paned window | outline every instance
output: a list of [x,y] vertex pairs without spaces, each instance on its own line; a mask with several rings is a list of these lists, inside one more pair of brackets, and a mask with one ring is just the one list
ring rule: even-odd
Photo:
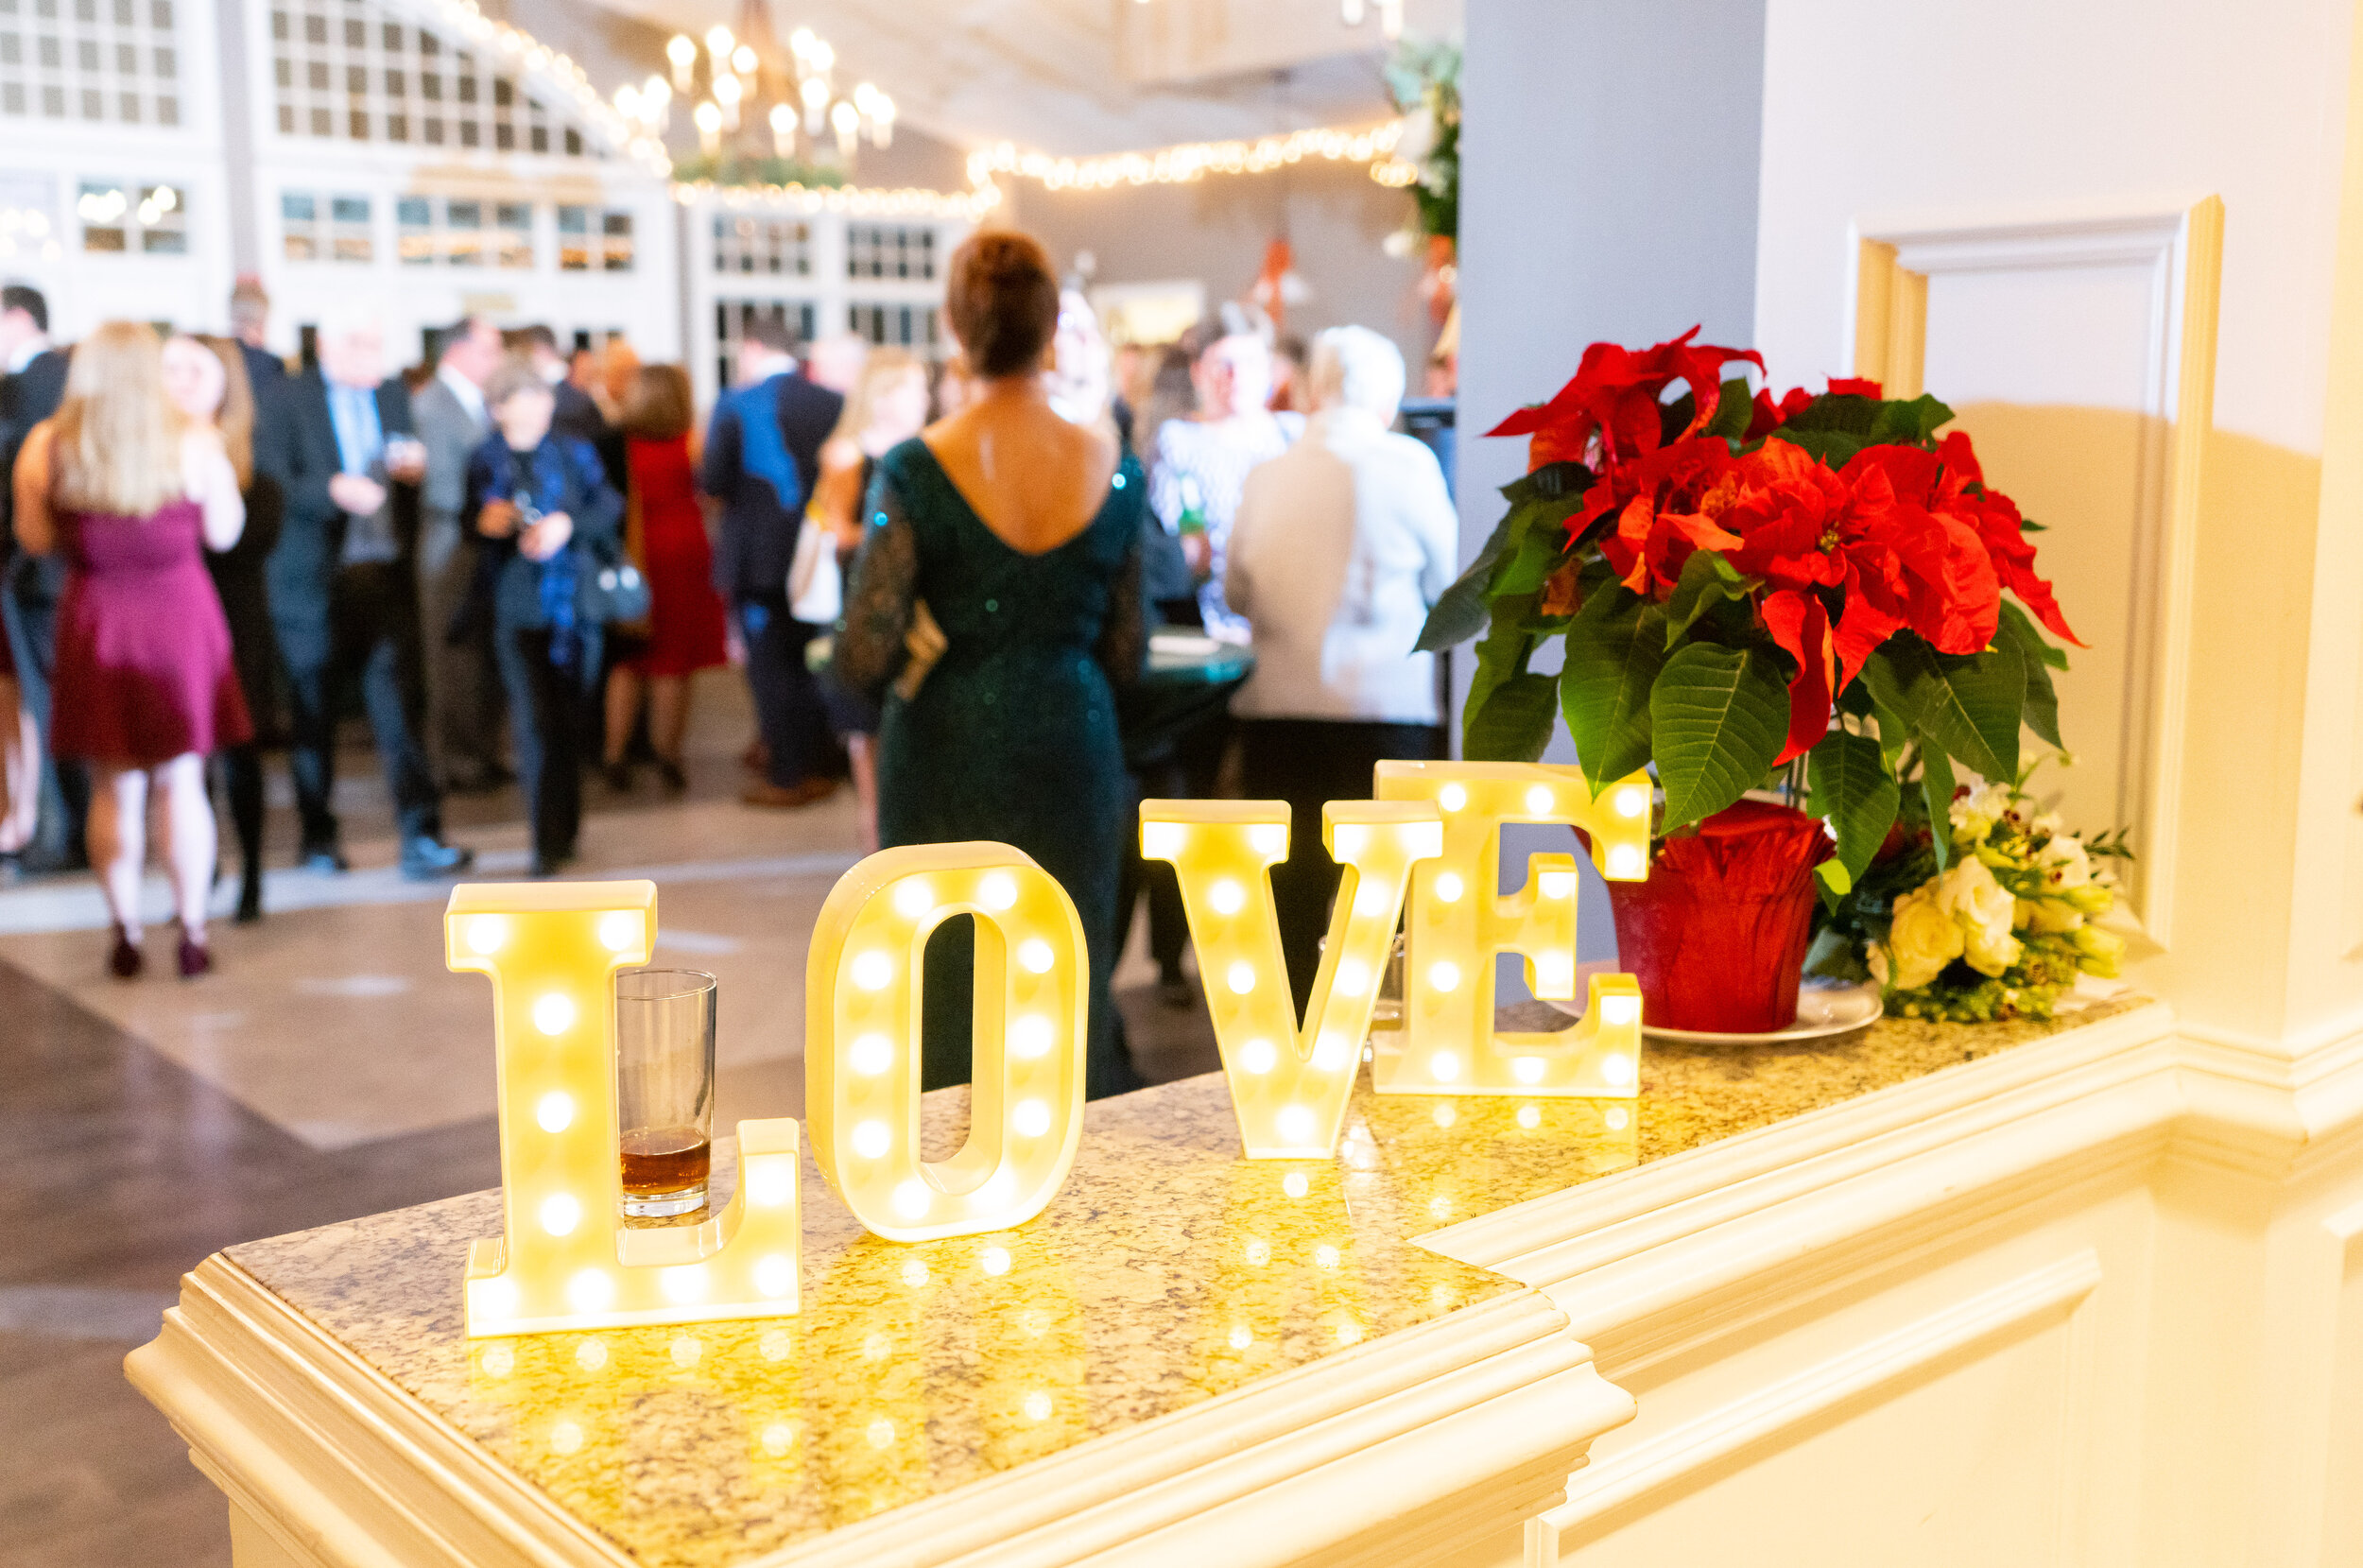
[[856,223],[846,226],[847,276],[854,279],[932,280],[937,276],[936,233],[931,227],[892,224]]
[[561,204],[557,209],[561,270],[630,272],[634,266],[634,216],[630,210]]
[[181,123],[176,0],[0,0],[0,119],[26,118],[173,129]]
[[367,265],[374,259],[371,198],[366,196],[343,194],[334,195],[289,191],[282,193],[281,205],[284,254],[288,261]]
[[404,267],[491,267],[529,270],[536,265],[531,204],[418,195],[403,197],[395,203],[397,259]]
[[[270,0],[274,99],[280,133],[295,137],[409,144],[429,147],[586,158],[604,158],[580,134],[486,58],[434,29],[414,25],[366,0]],[[45,0],[12,0],[17,5],[43,4]]]
[[812,275],[812,226],[806,220],[718,214],[714,220],[714,267],[716,273],[806,277]]
[[717,387],[732,387],[735,377],[737,352],[749,322],[763,319],[785,323],[799,342],[810,342],[816,335],[818,306],[812,302],[718,300],[715,303],[717,353]]
[[939,307],[922,304],[856,302],[850,306],[851,331],[874,344],[902,346],[923,352],[933,351],[938,343]]
[[93,252],[182,254],[188,250],[184,193],[176,186],[85,180],[80,184],[76,212],[81,226],[83,250]]

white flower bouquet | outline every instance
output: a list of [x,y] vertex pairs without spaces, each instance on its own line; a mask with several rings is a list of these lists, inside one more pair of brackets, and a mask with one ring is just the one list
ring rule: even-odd
[[2121,832],[2086,842],[2067,830],[2056,814],[2041,812],[2018,785],[1991,784],[1952,801],[1947,824],[1951,853],[1943,870],[1892,899],[1886,932],[1868,943],[1865,955],[1871,974],[1883,986],[1889,1010],[1909,1017],[1962,1022],[2051,1016],[2060,996],[2074,986],[2079,974],[2114,977],[2125,939],[2096,924],[2115,905],[2111,861],[2127,856]]

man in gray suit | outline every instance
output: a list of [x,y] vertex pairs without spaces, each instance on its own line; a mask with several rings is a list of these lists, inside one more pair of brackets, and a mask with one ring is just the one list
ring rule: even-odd
[[448,631],[471,590],[477,557],[472,531],[462,515],[469,457],[492,429],[481,391],[504,355],[501,334],[491,321],[471,316],[441,333],[436,374],[412,399],[415,428],[428,454],[421,493],[421,527],[417,561],[426,696],[425,741],[435,767],[447,787],[466,792],[496,787],[510,776],[500,763],[501,702],[488,650],[478,634],[453,644]]

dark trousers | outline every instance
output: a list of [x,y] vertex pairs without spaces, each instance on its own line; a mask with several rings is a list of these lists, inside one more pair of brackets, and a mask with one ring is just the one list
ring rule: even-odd
[[250,742],[216,752],[212,760],[220,781],[240,849],[242,876],[248,883],[259,883],[262,868],[263,838],[266,819],[266,792],[261,746],[256,742]]
[[1322,807],[1328,801],[1371,799],[1375,763],[1384,760],[1438,760],[1447,755],[1440,727],[1412,724],[1297,719],[1241,719],[1244,793],[1249,799],[1286,801],[1291,809],[1290,854],[1271,874],[1275,909],[1291,987],[1300,1014],[1307,1004],[1341,875],[1323,844]]
[[50,748],[57,606],[63,591],[66,566],[59,557],[34,557],[19,553],[8,562],[0,603],[0,623],[4,623],[24,704],[32,715],[42,738],[36,834],[32,846],[43,859],[78,865],[85,860],[84,829],[90,795],[88,770],[78,762],[59,763]]
[[[1182,958],[1189,940],[1186,916],[1173,867],[1167,862],[1144,860],[1135,836],[1127,850],[1119,879],[1116,937],[1119,955],[1129,940],[1132,913],[1143,891],[1148,899],[1148,949],[1163,980],[1177,981],[1182,977]],[[1233,731],[1227,715],[1218,709],[1182,732],[1158,760],[1138,766],[1135,772],[1136,799],[1214,799],[1217,794],[1224,755]]]
[[440,794],[419,739],[423,699],[416,588],[408,573],[392,561],[345,565],[336,572],[325,605],[274,594],[272,614],[288,677],[291,705],[291,764],[305,853],[335,847],[339,826],[331,806],[334,780],[336,705],[348,681],[357,681],[404,840],[440,835]]
[[546,864],[574,854],[581,821],[581,771],[592,729],[591,703],[601,657],[601,636],[596,629],[578,629],[572,663],[562,668],[551,660],[553,634],[549,629],[504,626],[495,630],[495,654],[508,702],[520,782],[528,805],[535,859]]
[[785,787],[836,773],[836,748],[819,686],[805,661],[806,646],[819,629],[793,619],[784,592],[778,594],[741,597],[737,612],[747,652],[747,675],[757,713],[759,730],[769,756],[768,781]]

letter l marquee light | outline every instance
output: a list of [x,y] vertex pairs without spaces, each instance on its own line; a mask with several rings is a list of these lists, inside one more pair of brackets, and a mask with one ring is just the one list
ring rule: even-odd
[[1573,1029],[1553,1033],[1499,1033],[1494,1026],[1494,956],[1507,950],[1526,955],[1527,985],[1540,999],[1572,999],[1576,974],[1577,868],[1569,854],[1533,854],[1526,887],[1508,898],[1497,894],[1501,826],[1507,822],[1568,824],[1587,833],[1595,864],[1610,880],[1643,881],[1648,874],[1651,782],[1639,773],[1595,792],[1578,767],[1537,764],[1387,761],[1376,767],[1376,793],[1381,801],[1433,802],[1443,817],[1444,853],[1415,868],[1406,925],[1405,1029],[1397,1047],[1380,1042],[1371,1068],[1376,1093],[1631,1097],[1637,1095],[1642,996],[1631,974],[1593,975],[1585,1019]]
[[613,973],[647,962],[656,932],[656,887],[648,881],[461,885],[451,895],[444,920],[448,968],[487,974],[493,986],[505,1235],[473,1243],[464,1287],[466,1334],[478,1336],[774,1316],[797,1312],[799,1297],[798,1123],[785,1118],[740,1122],[738,1185],[723,1214],[696,1227],[626,1228],[621,1223]]

